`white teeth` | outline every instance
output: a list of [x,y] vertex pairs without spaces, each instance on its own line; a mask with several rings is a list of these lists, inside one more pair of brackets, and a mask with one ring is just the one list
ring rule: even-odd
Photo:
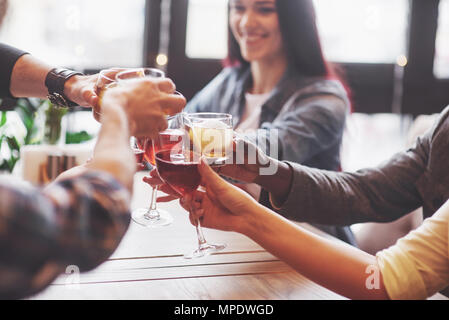
[[258,36],[252,35],[250,36],[245,36],[245,40],[250,41],[256,41],[262,38],[262,36],[256,35]]

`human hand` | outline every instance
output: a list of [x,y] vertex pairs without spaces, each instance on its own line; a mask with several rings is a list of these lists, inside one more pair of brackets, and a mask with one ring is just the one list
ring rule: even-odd
[[235,137],[233,143],[233,156],[232,163],[219,167],[216,170],[219,174],[236,180],[248,183],[257,183],[263,169],[268,166],[277,164],[277,160],[269,157],[259,148],[251,142],[240,137]]
[[98,75],[95,86],[95,91],[98,96],[97,102],[92,108],[94,118],[100,123],[101,111],[102,97],[104,93],[106,88],[117,85],[116,76],[119,72],[127,70],[126,68],[119,68],[113,67],[115,68],[110,68],[101,70]]
[[173,82],[167,78],[144,78],[134,81],[129,81],[112,88],[108,88],[102,98],[102,114],[108,108],[115,105],[120,105],[127,115],[131,134],[138,138],[148,138],[152,139],[157,137],[158,132],[165,130],[167,126],[166,116],[175,114],[180,112],[186,104],[186,99],[182,96],[174,93],[176,88]]
[[68,99],[76,103],[81,106],[88,107],[95,107],[98,102],[98,96],[95,90],[95,87],[98,76],[98,74],[93,75],[89,75],[85,76],[77,75],[71,77],[65,82],[64,87],[64,93]]
[[218,174],[201,159],[198,168],[202,178],[202,183],[206,191],[197,191],[191,195],[186,195],[180,200],[180,204],[190,213],[189,217],[192,224],[195,225],[198,217],[201,219],[202,226],[227,231],[232,231],[241,232],[254,216],[260,209],[260,205],[249,195],[237,187],[220,178]]

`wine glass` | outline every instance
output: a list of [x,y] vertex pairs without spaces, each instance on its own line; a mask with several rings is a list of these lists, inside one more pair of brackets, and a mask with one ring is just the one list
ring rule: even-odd
[[136,162],[138,166],[143,164],[144,155],[145,151],[139,147],[138,143],[136,138],[132,136],[130,139],[130,142],[131,148],[135,156]]
[[[132,218],[134,222],[146,227],[160,227],[169,225],[172,223],[173,219],[170,213],[165,210],[157,208],[157,196],[158,186],[153,186],[151,194],[150,206],[147,208],[141,207],[132,211]],[[151,68],[136,68],[122,71],[116,74],[116,79],[119,84],[125,81],[129,81],[138,80],[146,77],[161,78],[165,77],[165,73],[159,69]],[[144,159],[153,166],[155,166],[155,151],[162,147],[168,148],[167,144],[159,139],[155,144],[153,140],[144,138],[145,139],[136,139],[136,142],[139,147],[144,150]],[[168,127],[176,127],[176,116],[171,117],[167,117]]]
[[[176,145],[170,149],[161,149],[155,153],[156,166],[160,177],[166,183],[174,190],[182,196],[192,193],[197,189],[201,181],[201,177],[198,170],[198,165],[201,155],[192,150],[184,148],[186,139],[189,139],[188,134],[184,126],[176,132],[184,134],[176,136],[170,140],[176,141]],[[196,217],[196,230],[198,241],[198,248],[191,252],[184,255],[184,258],[189,259],[202,257],[224,249],[227,246],[223,244],[211,244],[207,242],[202,231],[200,219]],[[159,135],[161,140],[166,140],[162,131]],[[189,211],[195,214],[195,208],[192,206]],[[178,119],[184,119],[180,115]]]
[[189,134],[190,149],[200,154],[205,156],[209,165],[216,166],[224,165],[229,156],[232,151],[233,132],[232,121],[232,115],[224,113],[205,113],[184,113],[184,122]]
[[[99,98],[98,103],[99,108],[101,109],[102,100],[105,93],[108,88],[111,88],[117,85],[115,78],[117,73],[126,70],[125,68],[107,68],[109,69],[104,69],[100,71],[97,79],[95,89],[96,93]],[[100,119],[101,113],[94,108],[93,111],[95,119]]]

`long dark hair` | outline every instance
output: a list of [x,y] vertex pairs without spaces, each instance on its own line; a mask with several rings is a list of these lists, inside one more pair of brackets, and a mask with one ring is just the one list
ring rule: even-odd
[[[282,38],[286,52],[289,66],[294,68],[298,73],[308,76],[315,77],[335,77],[336,75],[333,67],[325,60],[322,49],[316,22],[316,15],[312,0],[276,0],[276,6]],[[228,25],[228,56],[224,62],[225,66],[240,64],[241,65],[248,65],[248,62],[242,57],[239,45]]]

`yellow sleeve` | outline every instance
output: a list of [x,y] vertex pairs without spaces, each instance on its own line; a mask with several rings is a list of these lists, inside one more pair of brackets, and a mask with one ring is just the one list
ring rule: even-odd
[[380,268],[384,284],[388,294],[391,299],[424,299],[434,294],[449,285],[449,247],[448,243],[449,231],[449,201],[447,201],[433,216],[425,220],[421,226],[404,237],[399,240],[395,245],[376,254],[377,261]]

